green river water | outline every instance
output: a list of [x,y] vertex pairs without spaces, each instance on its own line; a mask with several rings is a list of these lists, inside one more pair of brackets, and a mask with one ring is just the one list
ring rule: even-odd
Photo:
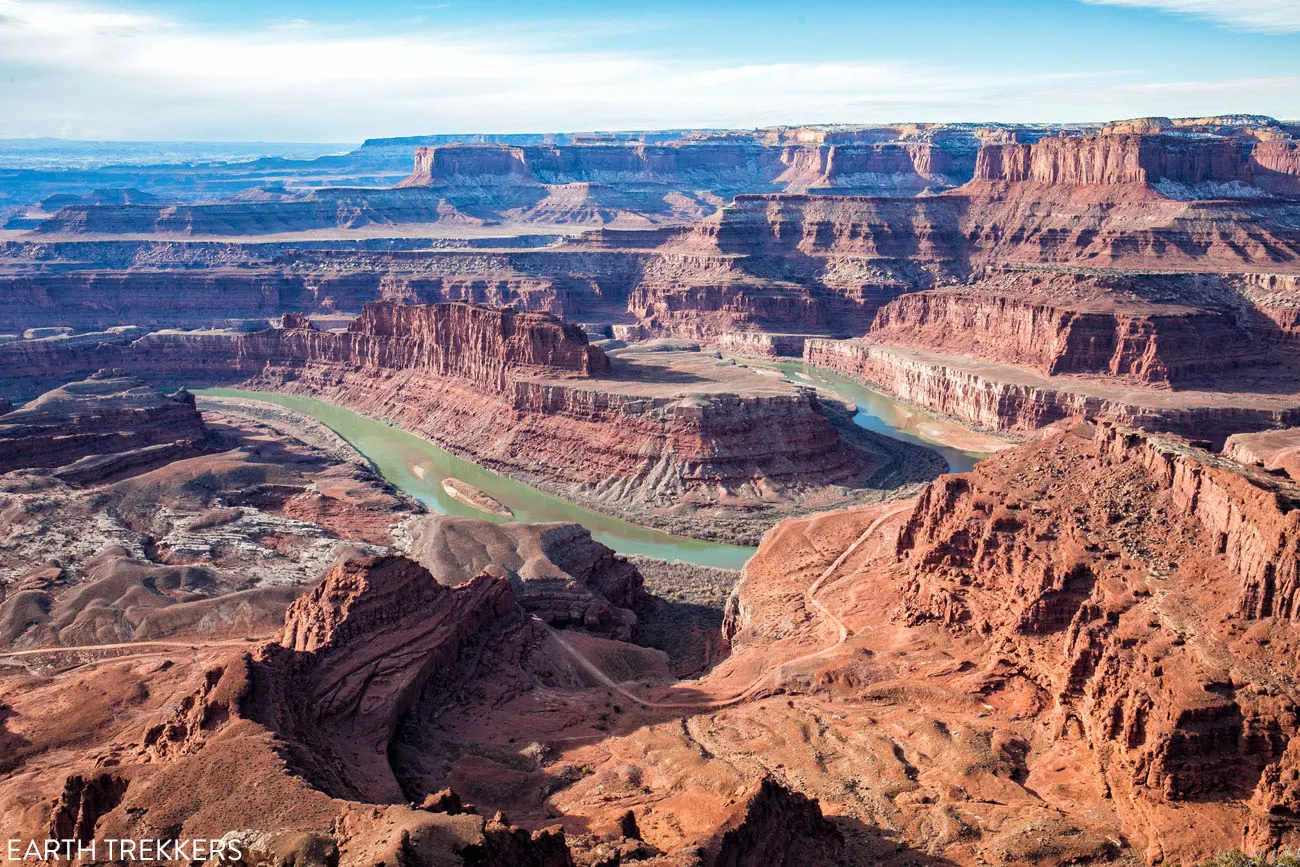
[[[195,389],[195,394],[248,399],[275,404],[311,417],[326,425],[365,456],[385,480],[417,499],[436,512],[473,517],[501,523],[508,519],[486,514],[445,494],[441,481],[452,476],[487,493],[514,511],[514,520],[525,522],[577,522],[590,529],[594,538],[622,554],[639,554],[709,566],[739,568],[756,549],[689,539],[623,521],[542,492],[457,457],[426,440],[385,423],[312,398],[227,388]],[[837,392],[859,407],[855,421],[863,427],[897,438],[927,444],[943,453],[955,471],[968,470],[981,455],[950,449],[925,440],[919,431],[922,421],[933,427],[934,420],[848,379],[794,362],[773,364],[797,382],[808,379]]]

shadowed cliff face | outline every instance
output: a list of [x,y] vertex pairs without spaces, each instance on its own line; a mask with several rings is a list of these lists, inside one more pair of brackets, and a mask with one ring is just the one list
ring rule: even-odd
[[643,580],[635,566],[591,538],[591,532],[578,524],[492,524],[474,519],[435,515],[409,524],[410,556],[430,571],[438,582],[454,586],[485,570],[506,576],[521,607],[555,627],[571,626],[622,640],[631,640],[637,629],[637,611],[646,609],[650,600],[642,588]]
[[1293,195],[1300,194],[1300,141],[1278,139],[1262,142],[1256,145],[1251,152],[1255,182],[1262,188],[1278,194]]
[[[335,567],[311,593],[294,603],[286,614],[284,635],[251,672],[261,696],[274,696],[272,705],[250,705],[248,712],[292,740],[305,773],[323,790],[341,796],[381,802],[401,800],[402,793],[389,765],[387,749],[401,715],[409,711],[438,669],[452,665],[462,648],[482,640],[497,620],[515,612],[514,599],[506,582],[484,575],[451,589],[440,584],[420,565],[399,556],[350,560]],[[417,624],[412,613],[424,613]]]

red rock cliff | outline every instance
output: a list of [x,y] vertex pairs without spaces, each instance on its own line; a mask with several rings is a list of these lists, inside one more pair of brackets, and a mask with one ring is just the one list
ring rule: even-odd
[[1300,637],[1296,630],[1297,563],[1300,559],[1300,489],[1180,442],[1101,424],[1092,438],[1083,430],[999,454],[968,474],[943,477],[925,490],[897,539],[897,553],[906,578],[903,613],[913,623],[936,622],[955,632],[983,637],[989,654],[1009,660],[1047,693],[1050,722],[1063,737],[1083,737],[1098,760],[1120,818],[1146,840],[1148,859],[1187,843],[1172,832],[1179,803],[1215,804],[1220,816],[1237,815],[1243,800],[1251,800],[1250,812],[1230,823],[1248,825],[1247,843],[1264,847],[1295,836],[1296,768],[1295,672],[1288,655]]
[[1076,382],[1066,382],[1005,365],[975,365],[946,356],[860,340],[831,340],[816,338],[805,341],[804,358],[808,363],[845,373],[880,388],[912,404],[992,430],[1025,434],[1060,420],[1084,416],[1146,429],[1220,440],[1233,433],[1300,424],[1300,413],[1286,401],[1250,406],[1223,405],[1204,399],[1169,407],[1121,392],[1098,390]]
[[727,191],[731,194],[775,190],[801,192],[815,186],[888,196],[914,195],[924,190],[948,189],[969,180],[974,166],[975,140],[966,134],[905,142],[887,134],[882,141],[807,142],[779,144],[745,140],[658,144],[626,143],[591,145],[534,145],[520,146],[455,144],[416,148],[414,170],[401,186],[484,188],[513,184],[652,184]]
[[1083,299],[1036,297],[1023,286],[977,285],[969,289],[949,289],[905,294],[880,309],[867,336],[870,341],[920,348],[939,353],[963,355],[1031,368],[1045,374],[1097,374],[1149,384],[1165,385],[1192,374],[1223,370],[1262,359],[1249,333],[1237,326],[1233,310],[1199,309],[1176,304],[1120,303],[1103,298]]
[[976,181],[1033,182],[1056,185],[1141,185],[1169,181],[1179,184],[1194,185],[1210,182],[1253,184],[1253,172],[1244,143],[1232,138],[1198,138],[1164,135],[1119,134],[1115,135],[1050,137],[1033,144],[988,145],[982,148],[977,158],[974,177]]
[[461,377],[499,389],[505,389],[508,375],[551,374],[590,376],[606,372],[610,365],[603,351],[588,344],[583,330],[547,314],[519,312],[461,303],[420,306],[381,302],[367,305],[345,334],[313,336],[300,330],[285,334],[285,340],[306,340],[304,361],[349,361],[358,365],[391,369],[418,368]]
[[1256,144],[1251,152],[1255,180],[1258,185],[1272,192],[1290,195],[1300,194],[1300,140],[1288,139],[1274,139]]
[[548,314],[489,308],[461,302],[424,306],[377,302],[366,305],[361,315],[341,333],[317,331],[304,317],[285,316],[281,327],[242,335],[219,332],[157,332],[126,346],[106,347],[107,354],[134,368],[206,380],[214,377],[226,381],[264,374],[284,377],[305,366],[341,367],[346,370],[409,371],[459,378],[495,391],[506,391],[511,376],[544,374],[562,376],[587,377],[607,371],[609,362],[603,351],[589,344],[583,331]]
[[445,184],[457,181],[476,180],[481,182],[490,179],[500,182],[518,182],[532,180],[522,148],[503,146],[448,145],[416,148],[413,174],[402,184],[408,186]]
[[[636,521],[727,540],[758,540],[770,510],[825,508],[879,492],[872,480],[901,479],[930,463],[914,454],[902,463],[898,455],[911,449],[851,429],[853,443],[847,443],[814,393],[792,387],[749,398],[731,393],[710,378],[715,362],[695,355],[682,360],[693,372],[632,361],[615,377],[602,350],[589,345],[582,331],[549,315],[489,309],[459,302],[425,307],[375,303],[343,332],[319,332],[301,317],[285,316],[281,327],[248,334],[224,332],[157,332],[130,343],[107,344],[39,360],[33,371],[110,364],[166,381],[249,386],[315,397],[386,419],[480,464],[551,492]],[[718,509],[716,524],[688,525],[679,513],[681,505]],[[702,393],[684,391],[678,382],[701,382]]]

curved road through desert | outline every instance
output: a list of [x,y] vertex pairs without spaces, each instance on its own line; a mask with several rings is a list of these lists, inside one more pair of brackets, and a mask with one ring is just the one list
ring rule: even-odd
[[[775,663],[762,672],[741,691],[729,697],[713,700],[665,702],[643,698],[617,682],[576,648],[558,631],[534,617],[584,671],[602,685],[636,704],[649,708],[695,710],[727,707],[748,699],[774,675],[787,666],[796,665],[821,657],[837,649],[845,643],[850,633],[844,621],[816,598],[817,592],[864,543],[873,536],[884,522],[911,506],[902,505],[893,508],[876,518],[861,535],[836,558],[804,592],[805,606],[817,612],[836,629],[836,638],[830,645],[795,658]],[[21,650],[0,653],[0,663],[30,656],[129,649],[138,652],[86,662],[107,662],[156,653],[145,648],[196,650],[200,648],[246,645],[267,639],[236,639],[213,642],[150,641]]]
[[835,627],[838,635],[833,643],[819,650],[788,660],[776,663],[761,673],[743,690],[727,698],[694,702],[663,702],[642,698],[617,682],[587,658],[559,632],[544,624],[548,632],[574,659],[582,669],[604,686],[633,702],[645,707],[663,709],[707,709],[727,707],[749,699],[775,673],[787,666],[799,664],[820,657],[837,649],[848,639],[849,631],[844,621],[817,599],[815,594],[852,554],[875,533],[886,520],[910,508],[910,504],[895,507],[875,519],[863,533],[830,564],[823,572],[804,592],[805,606],[815,610]]

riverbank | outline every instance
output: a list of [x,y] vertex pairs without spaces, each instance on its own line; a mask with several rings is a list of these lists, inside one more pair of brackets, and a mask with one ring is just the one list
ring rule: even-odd
[[875,389],[841,373],[796,360],[783,361],[767,359],[737,358],[739,363],[780,371],[794,383],[817,390],[828,398],[847,402],[853,406],[855,425],[898,439],[933,448],[947,459],[951,472],[967,472],[982,459],[998,451],[1017,445],[1023,438],[976,429],[955,419],[942,416]]
[[[946,469],[929,447],[831,418],[841,414],[828,405],[826,413],[812,409],[791,421],[794,425],[815,417],[822,426],[839,428],[837,447],[820,446],[819,457],[832,465],[817,470],[831,479],[820,483],[790,484],[790,478],[817,475],[791,457],[774,468],[782,475],[777,482],[762,474],[748,478],[753,469],[743,462],[743,443],[732,449],[737,477],[722,476],[712,485],[689,466],[676,466],[672,449],[665,453],[661,442],[649,454],[643,452],[635,480],[626,482],[616,474],[583,484],[559,477],[552,463],[558,459],[554,442],[534,460],[521,460],[519,447],[546,439],[538,417],[514,433],[514,447],[502,452],[508,442],[471,450],[462,436],[443,439],[435,418],[423,415],[411,435],[456,458],[475,473],[507,478],[527,488],[621,523],[705,543],[750,548],[774,525],[787,518],[856,505],[868,505],[908,495]],[[772,420],[742,419],[750,439],[781,440],[780,412]],[[411,408],[402,405],[396,419],[381,417],[380,424],[406,430],[414,419]],[[206,392],[248,397],[266,394],[290,397],[281,391],[255,392],[220,388]],[[481,482],[484,476],[447,472],[496,496],[496,491]],[[439,490],[440,510],[461,513],[448,505],[455,500]],[[802,393],[787,383],[767,386],[792,396]],[[353,411],[367,413],[370,404],[341,399]],[[328,400],[351,391],[335,389],[323,396]],[[497,497],[519,517],[521,512],[507,499]],[[664,488],[656,497],[646,499],[661,484]],[[474,420],[475,427],[486,422],[486,416]],[[690,413],[675,404],[668,410]],[[317,400],[305,393],[292,397]],[[654,406],[637,411],[654,414]],[[829,429],[818,433],[823,439],[831,433]],[[622,431],[632,441],[636,432]],[[592,528],[591,520],[576,519]]]
[[[281,417],[284,424],[295,418],[305,419],[304,428],[318,430],[321,426],[358,453],[389,483],[434,511],[499,522],[505,519],[478,510],[449,496],[441,486],[443,478],[456,478],[487,493],[512,511],[517,522],[578,522],[591,530],[594,538],[619,553],[738,570],[753,552],[751,547],[686,538],[591,510],[480,467],[426,440],[386,423],[313,398],[278,393],[219,388],[195,390],[200,400],[212,397],[229,398],[281,407],[291,412]],[[423,467],[424,479],[411,470],[417,465]]]

